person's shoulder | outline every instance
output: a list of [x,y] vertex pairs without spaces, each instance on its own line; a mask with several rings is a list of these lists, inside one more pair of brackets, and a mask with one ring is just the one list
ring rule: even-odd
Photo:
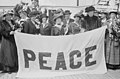
[[100,19],[96,16],[94,16],[92,17],[96,20]]
[[88,15],[86,16],[84,16],[84,20],[86,20],[90,17]]

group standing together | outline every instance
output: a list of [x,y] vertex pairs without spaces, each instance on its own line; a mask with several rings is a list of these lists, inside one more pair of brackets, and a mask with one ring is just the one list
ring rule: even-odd
[[89,31],[102,27],[107,26],[105,38],[105,55],[106,59],[107,67],[113,69],[119,69],[120,67],[120,24],[120,19],[117,11],[112,11],[108,13],[106,12],[101,12],[100,16],[99,17],[94,7],[92,6],[86,7],[85,10],[86,14],[87,12],[87,16],[84,15],[82,11],[75,14],[73,20],[70,16],[71,14],[70,10],[66,10],[64,11],[61,9],[59,9],[54,12],[52,17],[48,16],[47,15],[46,10],[42,13],[38,4],[39,1],[37,0],[31,0],[32,4],[31,6],[26,7],[27,4],[25,2],[23,7],[21,4],[17,4],[14,9],[13,11],[8,11],[3,14],[0,21],[0,33],[2,37],[0,55],[0,65],[2,68],[2,73],[6,73],[17,72],[18,68],[18,62],[17,49],[14,37],[15,31],[21,32],[24,33],[38,35],[52,36],[69,35],[73,34],[72,35]]

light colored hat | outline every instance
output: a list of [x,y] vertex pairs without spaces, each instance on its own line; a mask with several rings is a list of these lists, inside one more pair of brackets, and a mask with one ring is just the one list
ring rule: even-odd
[[10,10],[3,12],[3,17],[4,17],[8,14],[9,14],[13,15],[14,13]]
[[62,20],[63,15],[61,14],[54,14],[54,19],[53,17],[54,22],[57,18],[61,18]]

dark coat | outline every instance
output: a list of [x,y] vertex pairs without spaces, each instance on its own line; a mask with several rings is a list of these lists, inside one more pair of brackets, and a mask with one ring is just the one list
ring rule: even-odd
[[0,25],[1,28],[0,33],[1,31],[2,39],[1,46],[0,59],[0,63],[2,63],[4,65],[12,67],[16,67],[18,64],[18,63],[17,48],[15,42],[14,35],[10,35],[10,32],[13,31],[19,27],[18,24],[17,24],[12,21],[12,24],[16,26],[15,27],[14,29],[12,28],[11,27],[7,21],[3,20],[1,26]]
[[[40,33],[40,29],[37,29],[30,19],[28,19],[25,23],[24,21],[23,28],[23,33],[34,34],[39,34]],[[39,24],[39,26],[40,26],[40,25]]]
[[55,26],[54,25],[51,29],[51,36],[55,36],[64,35],[64,26],[61,27],[61,29]]
[[40,25],[41,29],[39,30],[41,30],[41,34],[44,35],[51,35],[51,31],[52,25],[48,23],[47,22],[43,28],[43,24]]
[[85,23],[85,27],[84,28],[88,31],[101,27],[101,22],[99,18],[95,16],[91,17],[89,17],[88,15],[84,17]]

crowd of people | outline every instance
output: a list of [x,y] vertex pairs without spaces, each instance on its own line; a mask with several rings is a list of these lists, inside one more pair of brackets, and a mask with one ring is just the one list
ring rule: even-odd
[[57,10],[53,12],[52,16],[47,16],[47,10],[46,10],[43,12],[42,12],[40,7],[39,6],[39,0],[31,0],[32,4],[33,5],[27,6],[29,4],[25,3],[17,4],[14,8],[13,10],[9,10],[3,13],[0,20],[0,33],[2,37],[1,43],[0,58],[0,68],[2,71],[2,73],[8,73],[17,72],[18,68],[18,63],[17,48],[15,42],[14,36],[15,32],[16,31],[24,33],[38,35],[52,36],[69,35],[73,34],[72,35],[89,31],[102,27],[107,26],[105,37],[105,53],[107,68],[114,69],[120,69],[120,26],[120,15],[117,11],[103,12],[99,13],[93,6],[90,6],[85,8],[85,12],[87,13],[87,16],[84,15],[82,10],[74,15],[74,19],[71,18],[71,11],[69,10],[57,9]]

